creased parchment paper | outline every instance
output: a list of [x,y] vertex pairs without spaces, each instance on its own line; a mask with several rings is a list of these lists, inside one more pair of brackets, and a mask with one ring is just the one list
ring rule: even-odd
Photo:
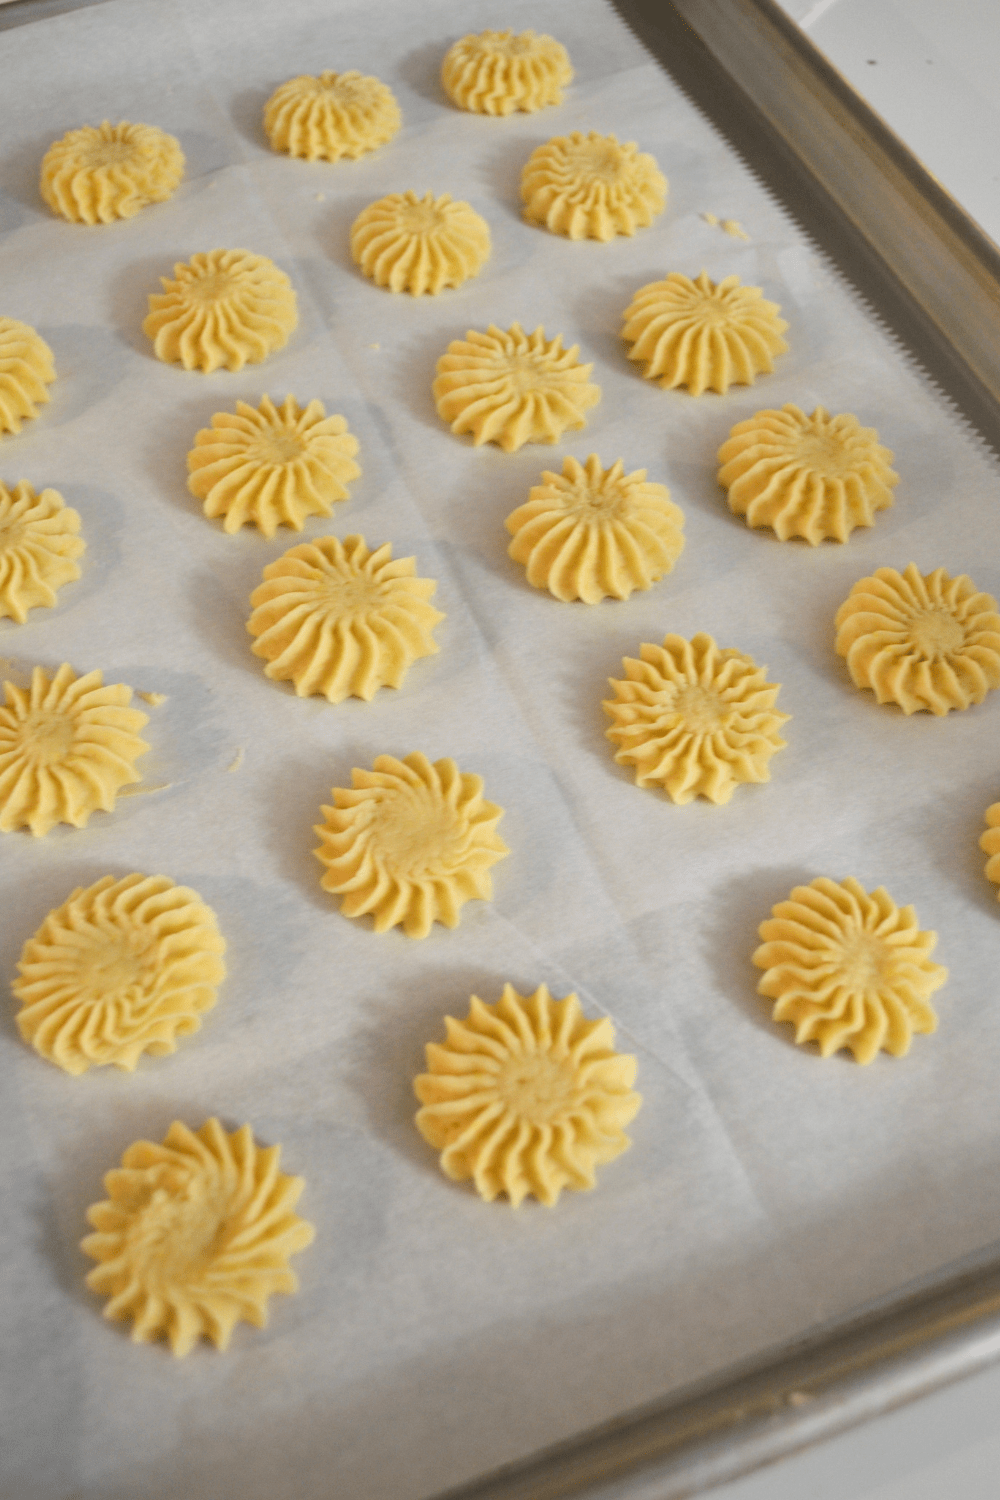
[[[80,512],[88,547],[82,579],[21,627],[0,621],[0,653],[15,673],[66,661],[154,695],[141,788],[84,829],[0,836],[0,970],[10,977],[24,940],[75,885],[137,869],[189,883],[218,911],[231,970],[216,1009],[172,1057],[70,1079],[19,1042],[10,1005],[2,1034],[3,1494],[23,1500],[273,1500],[416,1500],[761,1351],[984,1247],[997,1233],[1000,915],[977,846],[985,806],[1000,795],[1000,693],[967,713],[909,718],[854,690],[832,648],[834,612],[855,581],[880,565],[944,567],[1000,594],[998,468],[601,0],[411,4],[349,0],[116,0],[4,34],[0,311],[40,328],[60,373],[42,417],[0,443],[0,478],[56,486]],[[185,490],[185,453],[213,413],[265,394],[321,399],[358,434],[363,475],[330,521],[310,520],[304,536],[360,532],[439,580],[440,655],[414,665],[402,690],[333,706],[266,681],[245,630],[250,589],[297,536],[224,535]],[[284,1147],[283,1168],[308,1178],[300,1209],[318,1227],[315,1246],[296,1258],[302,1292],[273,1299],[266,1333],[240,1325],[228,1355],[134,1346],[84,1287],[84,1211],[129,1142],[216,1114]],[[645,1096],[630,1152],[603,1171],[597,1192],[514,1212],[447,1181],[413,1126],[411,1080],[445,1013],[464,1014],[472,991],[494,1001],[504,981],[579,993],[589,1014],[610,1013]],[[881,884],[939,934],[941,1029],[902,1060],[820,1060],[771,1023],[750,962],[758,924],[795,884],[822,874]],[[313,830],[322,800],[380,753],[419,750],[482,774],[513,854],[495,869],[495,902],[467,905],[459,928],[418,943],[346,920],[319,887]],[[791,718],[770,785],[738,789],[729,807],[677,806],[634,785],[604,739],[606,680],[642,642],[704,630],[767,664]],[[501,523],[545,469],[593,452],[667,483],[687,518],[687,547],[672,576],[626,603],[564,605],[528,587]],[[897,504],[845,546],[782,545],[730,515],[715,479],[715,452],[736,420],[787,401],[856,412],[897,453]],[[604,393],[586,428],[555,448],[474,449],[437,420],[430,391],[436,358],[468,329],[517,321],[578,343]],[[670,270],[760,284],[788,318],[790,352],[753,387],[695,399],[642,382],[619,341],[620,317],[636,288]],[[140,327],[148,294],[177,261],[222,245],[272,256],[298,288],[301,322],[285,350],[239,374],[193,374],[158,363]],[[671,182],[667,213],[631,240],[573,243],[521,222],[516,185],[532,148],[570,129],[610,131],[652,153]],[[41,153],[68,128],[106,118],[151,121],[180,136],[189,172],[174,200],[115,226],[88,228],[54,219],[36,196]],[[349,224],[372,199],[409,188],[466,198],[491,223],[495,251],[481,277],[437,298],[394,297],[361,278],[348,256]],[[391,145],[352,164],[301,163],[271,153],[259,127],[264,100],[288,76],[328,68],[376,73],[396,91],[406,123]],[[567,44],[577,76],[561,107],[499,121],[454,111],[436,82],[443,51],[463,31],[501,25],[550,31]],[[739,220],[750,239],[735,240],[701,215]]]

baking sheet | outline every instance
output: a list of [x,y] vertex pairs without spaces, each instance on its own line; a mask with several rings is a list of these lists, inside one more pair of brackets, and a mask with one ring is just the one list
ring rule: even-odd
[[[997,698],[943,721],[905,717],[854,691],[832,647],[832,615],[857,578],[884,564],[971,572],[979,587],[1000,594],[996,465],[602,2],[508,4],[501,24],[552,31],[567,44],[578,75],[562,107],[503,121],[461,115],[439,94],[439,60],[458,32],[500,24],[488,4],[396,6],[294,0],[279,7],[114,1],[6,34],[5,149],[0,175],[0,311],[36,325],[53,348],[60,376],[41,418],[0,443],[0,478],[55,485],[80,512],[89,546],[83,577],[22,628],[0,621],[0,655],[21,669],[65,660],[168,699],[150,714],[142,791],[84,829],[0,839],[0,968],[10,975],[24,939],[75,884],[143,868],[193,885],[216,909],[229,943],[230,977],[201,1034],[131,1075],[65,1077],[22,1046],[10,1017],[2,1037],[6,1299],[3,1484],[17,1496],[423,1496],[603,1420],[895,1290],[996,1238],[997,910],[976,843],[985,806],[1000,794]],[[360,532],[439,580],[441,655],[414,665],[402,690],[333,707],[265,681],[243,626],[259,571],[298,537],[224,536],[186,492],[184,455],[213,412],[263,395],[320,398],[358,434],[363,475],[330,521],[310,520],[303,535]],[[83,1286],[84,1210],[129,1141],[214,1114],[283,1145],[285,1170],[303,1173],[317,1243],[295,1260],[303,1291],[274,1301],[267,1333],[239,1327],[229,1355],[132,1346]],[[514,1212],[446,1181],[412,1125],[411,1080],[444,1012],[463,1014],[471,991],[493,1000],[508,978],[523,991],[543,982],[613,1016],[645,1097],[629,1153],[603,1171],[598,1192]],[[799,880],[850,874],[915,906],[951,971],[937,1037],[917,1039],[906,1061],[817,1060],[770,1023],[750,960],[759,921]],[[418,749],[482,774],[513,854],[495,868],[495,898],[420,944],[346,921],[318,887],[312,826],[329,790],[380,753]],[[767,663],[792,719],[769,786],[740,788],[729,807],[675,806],[637,788],[611,758],[600,701],[623,656],[668,632],[705,631]],[[503,520],[545,468],[594,452],[666,482],[687,516],[687,547],[672,576],[628,602],[568,607],[530,588],[507,554]],[[782,545],[731,517],[715,481],[714,453],[736,420],[785,401],[857,412],[897,453],[897,504],[843,548]],[[579,342],[604,395],[584,430],[553,449],[474,450],[439,423],[429,391],[437,356],[468,328],[517,321]],[[735,271],[782,305],[790,351],[758,385],[696,400],[640,381],[617,336],[633,290],[673,269],[717,278]],[[276,259],[299,290],[300,329],[265,366],[207,377],[158,364],[140,327],[148,293],[176,261],[218,245],[240,245]],[[630,241],[574,244],[521,223],[516,186],[524,159],[545,138],[574,129],[612,131],[654,153],[672,186],[666,215]],[[37,199],[37,164],[52,138],[103,116],[152,120],[181,138],[189,173],[176,198],[126,224],[90,229],[55,221]],[[495,252],[480,278],[436,299],[393,298],[359,276],[346,248],[350,222],[373,198],[409,187],[466,197],[491,223]],[[354,164],[297,163],[269,152],[258,123],[265,98],[288,75],[332,66],[378,73],[397,93],[406,125],[390,146]],[[747,243],[704,222],[703,212],[743,222]]]

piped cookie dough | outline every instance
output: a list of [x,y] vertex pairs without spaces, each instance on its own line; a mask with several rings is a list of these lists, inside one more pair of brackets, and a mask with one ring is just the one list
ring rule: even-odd
[[678,272],[640,288],[624,315],[623,340],[632,346],[628,358],[645,364],[644,378],[654,380],[665,390],[686,386],[692,395],[701,395],[707,388],[722,394],[733,384],[752,384],[758,374],[772,372],[774,356],[788,350],[782,335],[787,328],[777,304],[764,300],[761,288],[742,285],[737,275],[730,275],[715,285],[704,270],[695,281]]
[[870,1063],[880,1049],[898,1057],[907,1054],[914,1033],[934,1033],[938,1020],[929,998],[947,979],[947,969],[929,960],[938,934],[920,931],[913,906],[899,908],[882,886],[868,894],[853,876],[838,883],[822,876],[794,890],[759,927],[762,942],[753,955],[754,964],[765,971],[757,986],[760,994],[774,1000],[773,1020],[794,1025],[796,1044],[816,1042],[823,1057],[848,1048],[860,1064]]
[[677,635],[666,635],[662,646],[642,643],[639,659],[624,658],[625,680],[608,679],[616,697],[602,705],[614,721],[606,736],[618,745],[614,760],[633,769],[639,787],[662,787],[673,802],[684,804],[699,795],[718,805],[728,802],[738,784],[770,780],[769,761],[786,744],[778,732],[790,716],[774,708],[781,686],[766,682],[766,671],[737,649],[720,649],[709,634],[699,633],[689,641]]
[[684,546],[682,510],[671,501],[666,485],[647,482],[645,469],[626,475],[621,459],[606,471],[595,454],[582,465],[572,457],[565,458],[562,475],[543,470],[542,483],[532,488],[527,501],[508,516],[505,525],[513,537],[508,550],[512,559],[525,565],[528,581],[535,587],[548,589],[558,600],[595,603],[606,597],[626,600],[634,590],[643,590],[672,569]]
[[431,630],[446,617],[429,603],[437,588],[436,580],[415,577],[415,558],[394,559],[388,542],[372,552],[361,536],[327,537],[295,546],[263,570],[263,581],[251,595],[252,613],[246,628],[256,639],[251,650],[266,661],[265,674],[274,681],[291,680],[298,696],[320,694],[336,704],[352,694],[368,702],[381,686],[400,687],[413,661],[439,651]]
[[174,279],[160,277],[164,292],[149,294],[149,312],[142,325],[160,360],[209,373],[223,366],[233,372],[260,361],[285,345],[298,320],[296,295],[288,276],[267,258],[244,250],[218,250],[194,255],[189,262],[174,265]]
[[606,242],[618,235],[632,236],[636,228],[648,226],[666,207],[667,183],[652,156],[639,152],[635,143],[619,143],[615,136],[575,131],[568,136],[555,137],[532,152],[521,175],[521,190],[525,220],[576,240],[588,238]]
[[342,415],[327,416],[323,404],[315,399],[302,408],[290,394],[279,407],[266,395],[257,408],[237,400],[235,413],[221,412],[213,415],[211,428],[199,430],[187,458],[189,491],[204,502],[204,513],[210,518],[223,517],[223,530],[232,534],[245,524],[255,525],[269,539],[281,524],[300,532],[309,515],[329,516],[335,502],[348,498],[348,484],[362,473],[354,459],[359,446]]
[[116,126],[106,120],[99,126],[86,126],[70,131],[47,150],[41,165],[40,193],[49,208],[69,221],[91,225],[131,218],[149,204],[161,202],[171,197],[182,179],[186,160],[176,139],[157,127],[120,121]]
[[0,316],[0,432],[20,433],[21,421],[38,417],[37,406],[51,400],[46,386],[54,381],[56,374],[52,351],[32,327],[15,319]]
[[398,923],[409,938],[426,938],[435,920],[452,929],[458,924],[460,908],[468,899],[492,899],[490,867],[510,851],[495,831],[504,809],[483,799],[481,777],[460,771],[451,758],[431,763],[418,751],[400,760],[390,755],[377,756],[372,770],[353,769],[351,789],[333,788],[334,806],[321,808],[325,821],[314,830],[323,840],[315,855],[326,868],[320,882],[324,890],[342,897],[341,912],[350,919],[372,914],[375,932],[384,932]]
[[121,1168],[110,1171],[103,1180],[108,1199],[89,1208],[87,1218],[95,1231],[80,1243],[85,1254],[99,1263],[86,1277],[87,1288],[107,1298],[103,1316],[115,1321],[132,1321],[134,1343],[166,1337],[175,1356],[187,1355],[203,1335],[225,1351],[237,1321],[266,1327],[270,1295],[297,1291],[298,1278],[288,1265],[289,1257],[309,1245],[315,1237],[314,1227],[294,1212],[305,1181],[279,1172],[280,1146],[256,1146],[249,1124],[229,1135],[214,1117],[196,1131],[175,1120],[162,1144],[140,1139],[124,1152]]
[[297,158],[335,162],[343,158],[354,159],[390,141],[403,123],[396,99],[389,88],[378,79],[352,70],[340,74],[327,70],[317,76],[299,75],[279,86],[267,102],[264,112],[264,128],[273,149]]
[[520,995],[509,982],[495,1005],[473,996],[464,1022],[445,1016],[446,1041],[426,1044],[427,1072],[418,1076],[413,1086],[422,1106],[415,1121],[426,1142],[441,1153],[441,1170],[454,1181],[471,1179],[480,1196],[489,1202],[504,1193],[516,1209],[528,1194],[553,1207],[563,1189],[585,1191],[596,1187],[596,1167],[611,1161],[632,1144],[625,1131],[643,1101],[634,1089],[636,1057],[614,1051],[615,1034],[611,1019],[586,1020],[575,993],[556,1001],[543,984],[531,995]]
[[453,202],[449,193],[435,199],[429,191],[422,200],[412,190],[383,197],[365,208],[352,225],[350,240],[352,257],[366,276],[389,291],[436,295],[445,288],[458,286],[479,273],[492,251],[489,224],[465,202]]
[[450,47],[443,60],[441,78],[444,91],[457,107],[466,111],[504,117],[516,111],[532,112],[562,102],[562,90],[573,79],[573,70],[566,49],[552,37],[529,30],[519,33],[489,30],[462,37]]
[[982,702],[988,690],[1000,687],[1000,616],[995,598],[978,590],[967,574],[952,578],[942,567],[922,576],[913,562],[902,572],[886,567],[857,582],[836,614],[836,652],[845,658],[854,686],[873,691],[878,704],[897,703],[907,715],[924,709],[938,716]]
[[[987,809],[985,816],[987,828],[980,838],[980,847],[988,856],[985,871],[986,878],[1000,887],[1000,802],[996,802]],[[1000,902],[1000,889],[998,889],[997,898]]]
[[56,490],[48,488],[37,494],[25,480],[11,490],[0,481],[0,617],[8,617],[23,625],[31,608],[55,606],[58,591],[64,584],[81,577],[77,559],[84,553],[86,544],[80,535],[80,518]]

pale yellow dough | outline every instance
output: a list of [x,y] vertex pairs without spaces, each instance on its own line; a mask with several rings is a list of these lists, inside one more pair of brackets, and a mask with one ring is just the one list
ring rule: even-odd
[[110,874],[88,888],[76,888],[61,907],[51,912],[23,949],[12,991],[22,1008],[16,1017],[22,1037],[41,1055],[73,1075],[108,1063],[132,1072],[143,1052],[162,1056],[176,1051],[177,1039],[200,1029],[202,1015],[213,1007],[226,970],[222,958],[226,946],[213,911],[193,891],[164,877],[135,873],[118,880]]
[[131,218],[147,205],[167,200],[183,178],[185,159],[177,139],[157,127],[120,121],[116,126],[106,120],[99,126],[84,126],[71,131],[47,150],[41,165],[40,193],[47,205],[67,220],[90,225]]
[[789,325],[779,316],[779,306],[764,299],[760,288],[741,285],[738,275],[730,275],[715,285],[704,270],[695,281],[674,271],[665,280],[647,284],[638,291],[624,315],[623,340],[632,345],[627,357],[645,364],[644,377],[656,381],[664,390],[686,386],[693,396],[710,389],[723,394],[731,384],[752,384],[758,374],[773,370],[773,357],[789,348],[781,336]]
[[85,543],[79,535],[80,517],[74,509],[66,506],[62,496],[51,487],[37,494],[25,480],[10,490],[0,481],[0,617],[8,616],[20,624],[26,623],[29,609],[56,605],[58,589],[81,576],[76,560],[85,552]]
[[877,703],[897,703],[907,715],[924,709],[938,716],[982,702],[988,690],[1000,687],[1000,616],[995,598],[977,590],[968,575],[950,576],[942,567],[922,576],[913,562],[902,572],[884,567],[856,583],[836,615],[836,652],[845,658],[855,686],[874,691]]
[[491,253],[491,238],[488,223],[465,202],[453,202],[447,193],[436,199],[429,191],[422,200],[411,190],[381,198],[364,209],[351,227],[351,254],[366,276],[389,291],[436,295],[446,287],[456,287],[479,272]]
[[58,821],[82,828],[95,810],[112,811],[120,789],[142,779],[133,762],[150,748],[137,734],[148,722],[148,715],[129,707],[133,690],[122,684],[104,686],[100,670],[79,677],[64,663],[50,679],[41,667],[35,667],[29,689],[4,681],[6,700],[0,711],[0,831],[8,832],[26,825],[35,836],[45,835]]
[[390,543],[371,552],[361,536],[327,537],[295,546],[263,570],[264,581],[251,594],[252,613],[246,628],[255,638],[253,652],[266,660],[265,675],[274,680],[291,680],[299,697],[319,693],[335,704],[352,694],[368,701],[381,686],[400,687],[413,661],[439,651],[431,630],[446,617],[429,603],[438,586],[434,580],[415,577],[415,558],[392,559]]
[[635,143],[619,143],[615,136],[574,131],[568,136],[555,137],[531,153],[522,173],[520,188],[525,219],[575,240],[590,238],[606,242],[618,235],[632,236],[636,228],[648,226],[666,207],[667,183],[652,156],[638,151]]
[[372,914],[376,933],[401,923],[407,937],[426,938],[435,920],[450,928],[458,925],[460,908],[468,899],[492,899],[491,866],[510,851],[495,831],[504,810],[482,798],[482,778],[459,771],[453,759],[442,759],[433,764],[418,751],[400,760],[388,754],[377,757],[372,771],[352,770],[352,789],[333,788],[334,806],[321,808],[326,821],[314,829],[323,841],[315,856],[327,867],[320,883],[325,890],[342,896],[341,912],[349,918]]
[[208,374],[221,367],[238,372],[244,365],[257,363],[284,346],[298,322],[296,294],[287,275],[265,257],[243,250],[217,250],[194,255],[189,262],[174,265],[174,279],[160,277],[165,292],[148,295],[150,311],[142,324],[144,332],[153,340],[156,356],[167,363],[180,362],[186,370],[201,369]]
[[415,1121],[426,1142],[441,1153],[441,1169],[453,1180],[472,1179],[478,1193],[489,1202],[504,1192],[515,1208],[530,1194],[549,1207],[556,1203],[562,1190],[591,1190],[596,1184],[595,1168],[616,1158],[632,1144],[624,1130],[641,1107],[641,1095],[632,1091],[636,1070],[636,1057],[614,1052],[615,1033],[611,1019],[586,1020],[576,994],[553,1000],[545,984],[526,997],[506,983],[500,1001],[489,1005],[473,995],[465,1022],[445,1016],[446,1042],[426,1044],[427,1072],[415,1079],[415,1091],[422,1104]]
[[[985,868],[986,878],[1000,886],[1000,801],[988,807],[985,816],[988,829],[980,837],[980,847],[989,856]],[[1000,888],[996,896],[1000,902]]]
[[200,430],[187,457],[189,491],[204,502],[205,516],[223,518],[223,530],[232,534],[245,524],[255,525],[270,539],[281,524],[300,532],[309,515],[329,516],[335,502],[348,498],[347,485],[362,473],[354,459],[359,446],[342,415],[327,417],[323,404],[315,399],[302,408],[291,394],[279,407],[266,395],[257,408],[238,400],[235,413],[215,413],[211,428]]
[[562,89],[573,79],[573,71],[566,49],[552,37],[529,30],[519,33],[487,30],[482,33],[466,35],[453,44],[446,54],[442,64],[441,81],[447,95],[461,110],[505,117],[515,111],[531,112],[562,102]]
[[634,768],[636,783],[642,787],[661,786],[674,803],[686,803],[699,795],[716,804],[728,803],[738,783],[769,781],[769,761],[786,743],[777,732],[790,716],[774,708],[780,686],[766,682],[766,671],[737,649],[719,649],[710,635],[699,633],[690,640],[667,634],[661,647],[643,642],[639,659],[624,658],[625,680],[608,679],[616,697],[603,705],[614,722],[606,735],[619,746],[614,760]]
[[913,906],[899,908],[882,886],[868,894],[852,876],[839,883],[823,876],[796,888],[759,927],[762,943],[753,954],[753,962],[764,971],[757,992],[775,1001],[773,1018],[794,1025],[796,1043],[816,1042],[823,1057],[848,1048],[860,1064],[870,1063],[880,1049],[900,1057],[908,1052],[913,1033],[934,1033],[938,1021],[929,996],[945,982],[948,970],[930,960],[938,934],[919,930]]
[[483,333],[471,329],[464,340],[453,341],[438,362],[433,392],[438,413],[455,434],[472,433],[474,446],[493,440],[505,451],[515,451],[527,442],[555,443],[564,431],[585,427],[585,411],[600,401],[600,388],[588,381],[594,365],[578,363],[579,345],[563,350],[561,336],[546,342],[542,326],[527,336],[516,322],[506,333],[493,324]]
[[525,565],[529,583],[545,589],[562,601],[598,602],[606,596],[626,600],[635,589],[643,590],[672,569],[684,546],[682,510],[671,501],[665,485],[647,482],[645,469],[626,475],[621,459],[605,471],[596,455],[590,455],[583,466],[574,458],[566,457],[561,475],[543,470],[542,484],[532,487],[527,501],[508,516],[505,525],[514,538],[508,550],[512,559]]
[[311,161],[322,159],[334,162],[344,158],[354,159],[388,142],[400,128],[402,117],[392,91],[378,79],[353,70],[341,73],[326,70],[317,76],[300,75],[281,85],[268,100],[264,112],[264,127],[273,150]]
[[228,1135],[217,1118],[211,1118],[196,1132],[175,1120],[162,1144],[140,1139],[124,1152],[121,1168],[110,1171],[103,1180],[108,1199],[89,1208],[87,1216],[95,1231],[80,1242],[83,1252],[99,1263],[86,1277],[87,1287],[108,1299],[103,1316],[115,1321],[132,1321],[134,1343],[166,1337],[175,1356],[186,1356],[203,1335],[224,1351],[239,1320],[260,1328],[267,1325],[269,1296],[298,1290],[298,1280],[287,1259],[313,1242],[315,1228],[294,1212],[305,1181],[279,1172],[280,1146],[257,1147],[249,1124]]
[[52,351],[32,327],[15,319],[0,316],[0,432],[20,433],[21,421],[38,416],[37,406],[49,402],[50,396],[46,388],[56,377]]
[[751,528],[772,527],[781,541],[800,536],[814,546],[827,539],[845,543],[855,527],[873,525],[876,512],[893,504],[893,490],[900,478],[892,469],[893,452],[879,444],[877,431],[862,427],[852,414],[831,415],[819,406],[808,416],[792,403],[779,410],[764,410],[735,425],[718,453],[720,485],[726,490],[730,510],[744,517]]

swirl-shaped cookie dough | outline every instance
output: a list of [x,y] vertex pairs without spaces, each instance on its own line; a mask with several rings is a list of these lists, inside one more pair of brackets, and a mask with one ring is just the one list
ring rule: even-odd
[[596,455],[589,456],[584,466],[572,457],[565,458],[562,475],[543,470],[542,483],[531,488],[528,500],[508,516],[505,525],[514,538],[508,549],[510,557],[526,566],[527,577],[532,586],[548,589],[558,600],[596,603],[606,596],[626,600],[635,589],[643,590],[672,569],[684,546],[682,510],[670,500],[668,488],[661,484],[647,482],[645,469],[625,475],[621,459],[605,471]]
[[226,948],[214,913],[193,890],[177,885],[167,877],[135,873],[118,880],[110,874],[88,888],[76,888],[61,907],[52,911],[24,946],[12,990],[22,1007],[16,1018],[22,1036],[39,1054],[76,1076],[93,1066],[112,1065],[132,1072],[143,1052],[163,1056],[175,1052],[178,1038],[199,1030],[202,1015],[213,1007],[226,970],[221,956]]
[[185,159],[177,139],[157,127],[120,121],[116,126],[106,120],[99,126],[84,126],[69,132],[47,150],[41,165],[40,194],[48,206],[67,220],[90,225],[131,218],[150,203],[163,202],[171,196],[183,178]]
[[323,841],[315,856],[327,867],[320,883],[324,890],[342,896],[341,912],[349,918],[372,914],[376,933],[401,923],[407,937],[426,938],[435,920],[450,928],[458,925],[460,908],[468,899],[492,899],[490,867],[510,851],[495,831],[504,809],[483,799],[481,777],[459,771],[453,759],[442,759],[433,764],[417,751],[400,760],[387,754],[377,757],[372,771],[352,770],[352,789],[333,788],[334,807],[322,807],[326,822],[315,829]]
[[615,1032],[611,1019],[586,1020],[575,993],[555,1001],[545,985],[523,997],[508,982],[495,1005],[471,996],[469,1016],[463,1022],[445,1016],[446,1042],[426,1044],[427,1072],[417,1077],[413,1086],[422,1106],[415,1121],[426,1142],[441,1153],[441,1169],[452,1180],[472,1179],[478,1193],[488,1202],[505,1192],[515,1209],[529,1193],[548,1206],[556,1204],[562,1190],[588,1191],[596,1186],[595,1168],[614,1159],[632,1144],[624,1130],[641,1107],[641,1095],[632,1091],[636,1070],[636,1057],[614,1051]]
[[413,661],[439,651],[431,630],[446,617],[428,602],[438,587],[434,580],[415,577],[415,558],[392,559],[390,543],[370,552],[361,536],[325,537],[295,546],[263,570],[264,581],[251,595],[252,614],[246,628],[256,639],[252,651],[266,660],[265,675],[274,680],[291,680],[298,696],[321,694],[335,704],[350,695],[369,701],[381,686],[399,687]]
[[61,495],[49,487],[38,494],[23,480],[11,491],[0,481],[0,617],[8,616],[20,624],[25,623],[30,608],[56,605],[59,587],[81,576],[76,560],[85,550],[86,544],[79,535],[80,517],[74,509],[66,506]]
[[9,681],[3,683],[7,701],[0,708],[0,831],[8,832],[26,825],[35,836],[45,835],[58,821],[82,828],[95,810],[113,811],[119,789],[142,779],[133,762],[150,748],[137,734],[148,721],[148,715],[129,707],[133,690],[122,684],[104,686],[99,669],[79,677],[64,663],[50,680],[41,667],[35,667],[30,688],[22,688]]
[[456,287],[479,272],[491,253],[491,239],[488,223],[465,202],[453,202],[447,193],[436,199],[429,191],[422,200],[411,189],[401,194],[390,194],[365,208],[352,225],[350,242],[353,259],[368,278],[394,292],[406,291],[413,295],[436,294],[446,287]]
[[[989,856],[985,868],[986,878],[1000,886],[1000,801],[991,805],[987,810],[985,816],[987,828],[980,838],[980,847]],[[1000,902],[1000,888],[996,896]]]
[[700,632],[689,641],[677,635],[667,634],[661,647],[643,642],[639,659],[623,658],[626,680],[608,679],[616,697],[602,705],[614,721],[606,735],[619,746],[614,760],[634,767],[636,783],[641,787],[662,786],[673,802],[683,804],[700,795],[717,804],[727,803],[738,783],[769,781],[769,759],[786,744],[777,731],[791,716],[774,708],[780,686],[766,682],[766,671],[736,649],[720,649],[709,635]]
[[466,35],[453,44],[443,59],[441,78],[444,91],[456,106],[463,110],[497,116],[507,116],[516,110],[530,112],[562,102],[562,90],[574,77],[567,50],[553,37],[528,30],[521,33],[487,30],[482,33]]
[[335,162],[343,158],[354,159],[388,142],[398,131],[403,120],[396,100],[389,87],[376,78],[352,70],[341,74],[327,70],[317,76],[301,75],[282,83],[269,99],[264,109],[264,128],[273,150],[311,161],[322,159]]
[[362,473],[354,458],[359,446],[342,415],[327,417],[323,403],[314,399],[303,409],[290,394],[279,408],[265,395],[257,409],[242,401],[236,402],[236,413],[222,412],[213,415],[211,428],[199,430],[187,458],[189,491],[204,502],[205,516],[223,518],[223,529],[230,534],[249,522],[270,539],[281,524],[300,531],[309,515],[329,516],[335,502],[348,498],[348,484]]
[[879,444],[876,430],[861,427],[856,417],[848,413],[832,416],[820,406],[809,416],[792,403],[779,410],[765,410],[735,425],[718,453],[720,485],[726,490],[729,506],[735,514],[744,516],[750,528],[771,527],[781,541],[800,536],[814,546],[826,538],[845,543],[854,527],[872,525],[877,511],[893,505],[892,489],[900,480],[891,467],[893,453]]
[[267,258],[244,250],[218,250],[198,254],[174,267],[175,279],[160,277],[165,292],[149,294],[149,310],[142,329],[153,341],[157,357],[166,362],[180,362],[187,371],[198,368],[209,374],[221,366],[233,372],[260,361],[285,345],[298,320],[296,295],[288,276]]
[[0,316],[0,433],[7,432],[19,433],[22,420],[35,418],[38,414],[37,405],[46,403],[51,399],[46,387],[56,376],[52,351],[32,327],[17,320]]
[[1000,686],[1000,616],[995,598],[978,590],[967,574],[952,578],[942,567],[922,576],[913,562],[902,572],[886,567],[857,582],[836,614],[836,652],[845,658],[854,686],[874,691],[877,703],[897,703],[907,715],[924,709],[938,716],[982,702],[987,692]]
[[773,371],[773,356],[788,350],[782,335],[789,325],[779,316],[779,305],[765,300],[759,287],[744,286],[734,274],[714,285],[704,270],[695,281],[677,272],[639,289],[624,315],[623,340],[633,345],[627,357],[647,363],[643,378],[654,380],[665,390],[685,386],[696,396],[709,389],[723,394],[731,384],[752,384],[757,374]]
[[553,138],[532,152],[522,172],[520,188],[525,220],[575,240],[590,238],[606,242],[618,235],[632,236],[636,228],[648,226],[666,207],[667,183],[652,155],[638,152],[636,143],[619,143],[615,136],[575,131],[568,136]]
[[313,1242],[315,1228],[293,1212],[305,1186],[304,1179],[279,1172],[280,1146],[257,1147],[249,1124],[228,1135],[215,1117],[195,1132],[175,1120],[161,1145],[142,1139],[125,1150],[121,1168],[107,1172],[103,1183],[109,1199],[88,1208],[87,1217],[95,1231],[81,1241],[81,1250],[99,1264],[86,1276],[87,1287],[109,1299],[103,1311],[111,1321],[133,1321],[132,1340],[138,1343],[165,1336],[175,1356],[186,1356],[203,1335],[224,1351],[238,1320],[266,1327],[270,1295],[296,1292],[299,1282],[287,1259]]
[[913,906],[900,909],[882,886],[869,894],[852,876],[839,883],[822,876],[806,886],[796,887],[758,928],[762,942],[753,955],[754,964],[766,971],[758,983],[758,993],[774,1000],[773,1020],[794,1024],[796,1043],[816,1042],[823,1057],[848,1048],[860,1064],[870,1063],[880,1048],[898,1057],[907,1054],[913,1033],[934,1033],[938,1019],[928,997],[946,981],[948,970],[928,959],[937,942],[937,933],[920,931]]
[[528,442],[555,443],[564,431],[585,427],[585,411],[600,401],[600,388],[588,380],[594,365],[578,363],[579,345],[563,350],[561,336],[546,342],[542,326],[527,336],[516,322],[506,333],[492,324],[485,333],[470,329],[465,340],[453,341],[438,362],[433,392],[438,413],[456,435],[471,431],[476,446],[491,440],[510,453]]

